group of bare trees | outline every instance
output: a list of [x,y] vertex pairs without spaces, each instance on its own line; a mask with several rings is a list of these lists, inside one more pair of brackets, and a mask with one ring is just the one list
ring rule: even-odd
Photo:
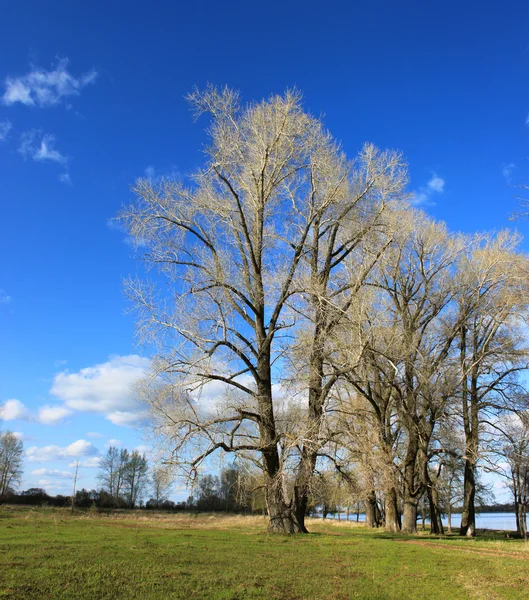
[[[135,508],[137,504],[145,495],[149,483],[149,474],[147,458],[136,450],[130,453],[127,449],[121,449],[111,446],[100,462],[98,478],[102,491],[108,494],[113,506],[118,507],[125,506],[129,508]],[[161,503],[165,498],[167,487],[162,484],[162,476],[155,471],[153,477],[155,498]]]
[[119,216],[149,266],[159,267],[151,279],[130,279],[125,286],[138,312],[139,333],[157,350],[151,373],[137,389],[151,408],[152,425],[167,462],[191,477],[219,451],[234,454],[261,471],[271,531],[302,533],[318,473],[330,463],[346,485],[361,487],[374,524],[383,520],[390,530],[416,531],[419,501],[426,498],[433,531],[442,531],[442,484],[462,467],[464,513],[461,533],[474,535],[477,468],[486,448],[488,431],[503,413],[523,403],[524,395],[518,375],[527,366],[526,305],[529,262],[517,250],[518,238],[509,232],[470,236],[456,235],[409,205],[406,165],[399,153],[365,145],[355,160],[349,160],[319,120],[303,111],[299,94],[292,92],[243,107],[233,91],[210,88],[189,95],[196,115],[210,114],[209,137],[205,163],[186,186],[178,181],[137,181],[135,202]]

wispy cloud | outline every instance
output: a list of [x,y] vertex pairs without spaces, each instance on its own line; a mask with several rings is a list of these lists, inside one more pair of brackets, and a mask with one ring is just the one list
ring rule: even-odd
[[29,158],[39,162],[50,161],[65,165],[68,161],[68,158],[55,149],[55,136],[51,134],[43,134],[38,130],[32,130],[22,134],[20,146],[18,150],[21,155],[25,158]]
[[73,185],[72,182],[70,174],[67,172],[65,172],[59,175],[59,181],[67,185]]
[[507,183],[510,185],[512,184],[512,176],[516,167],[515,163],[511,163],[504,165],[502,168],[502,175]]
[[7,120],[0,121],[0,142],[5,141],[7,138],[9,133],[12,128],[12,124],[11,121]]
[[55,66],[48,70],[31,65],[31,69],[27,74],[17,77],[6,77],[5,82],[5,89],[2,99],[3,104],[8,106],[18,103],[28,106],[48,107],[59,104],[69,97],[79,95],[82,89],[88,85],[95,83],[98,76],[97,70],[93,69],[77,77],[71,74],[68,69],[68,59],[63,58],[58,60]]
[[437,175],[436,173],[433,173],[426,186],[422,186],[413,194],[412,203],[415,206],[435,206],[436,204],[434,197],[444,192],[445,184],[445,180]]
[[73,479],[74,475],[68,471],[61,471],[61,470],[41,468],[42,469],[37,469],[31,472],[32,475],[41,476],[53,477],[57,477],[63,479]]
[[162,169],[156,168],[152,165],[148,165],[144,170],[144,174],[143,178],[155,182],[159,181],[163,179],[170,180],[178,180],[182,179],[182,174],[178,168],[174,164],[168,169]]

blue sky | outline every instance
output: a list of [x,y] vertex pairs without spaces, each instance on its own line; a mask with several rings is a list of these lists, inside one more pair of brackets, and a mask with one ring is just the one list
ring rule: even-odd
[[[226,84],[240,90],[244,99],[253,101],[296,85],[303,92],[306,108],[322,118],[352,157],[366,141],[402,151],[410,164],[411,184],[417,200],[432,216],[446,221],[452,229],[466,232],[510,226],[509,214],[517,209],[517,184],[529,181],[528,144],[529,7],[525,1],[497,2],[266,2],[126,3],[20,2],[4,4],[0,21],[0,297],[0,404],[8,402],[4,410],[5,426],[22,433],[28,454],[23,487],[39,484],[53,493],[69,493],[71,462],[81,456],[81,486],[94,486],[97,458],[114,439],[131,448],[149,444],[133,426],[139,409],[126,388],[149,362],[145,351],[135,345],[133,316],[127,314],[121,279],[138,268],[121,233],[107,223],[131,197],[129,187],[138,176],[190,173],[202,162],[203,123],[194,124],[184,97],[195,85]],[[515,224],[525,234],[527,222]]]

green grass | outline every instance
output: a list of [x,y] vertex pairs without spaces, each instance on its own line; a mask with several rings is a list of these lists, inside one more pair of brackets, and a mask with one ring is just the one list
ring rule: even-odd
[[205,598],[210,599],[345,599],[354,598],[395,599],[527,598],[529,587],[529,549],[523,542],[492,534],[476,540],[460,539],[454,536],[443,539],[426,535],[415,537],[388,534],[345,523],[310,521],[309,526],[312,534],[303,536],[273,536],[266,534],[266,522],[263,518],[178,515],[147,515],[143,512],[107,516],[84,513],[72,515],[67,510],[0,507],[0,598],[44,599],[48,598],[97,599]]

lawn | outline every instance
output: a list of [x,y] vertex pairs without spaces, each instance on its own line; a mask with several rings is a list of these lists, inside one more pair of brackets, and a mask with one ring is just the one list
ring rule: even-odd
[[501,534],[489,534],[474,541],[455,537],[439,538],[425,534],[415,537],[387,534],[383,531],[372,531],[351,523],[309,521],[310,535],[274,536],[266,534],[266,520],[261,517],[151,514],[141,511],[109,515],[82,513],[71,514],[65,509],[29,509],[0,507],[0,598],[43,599],[47,598],[96,599],[206,598],[211,599],[345,599],[354,598],[395,599],[527,598],[529,594],[529,549],[522,541],[506,539]]

